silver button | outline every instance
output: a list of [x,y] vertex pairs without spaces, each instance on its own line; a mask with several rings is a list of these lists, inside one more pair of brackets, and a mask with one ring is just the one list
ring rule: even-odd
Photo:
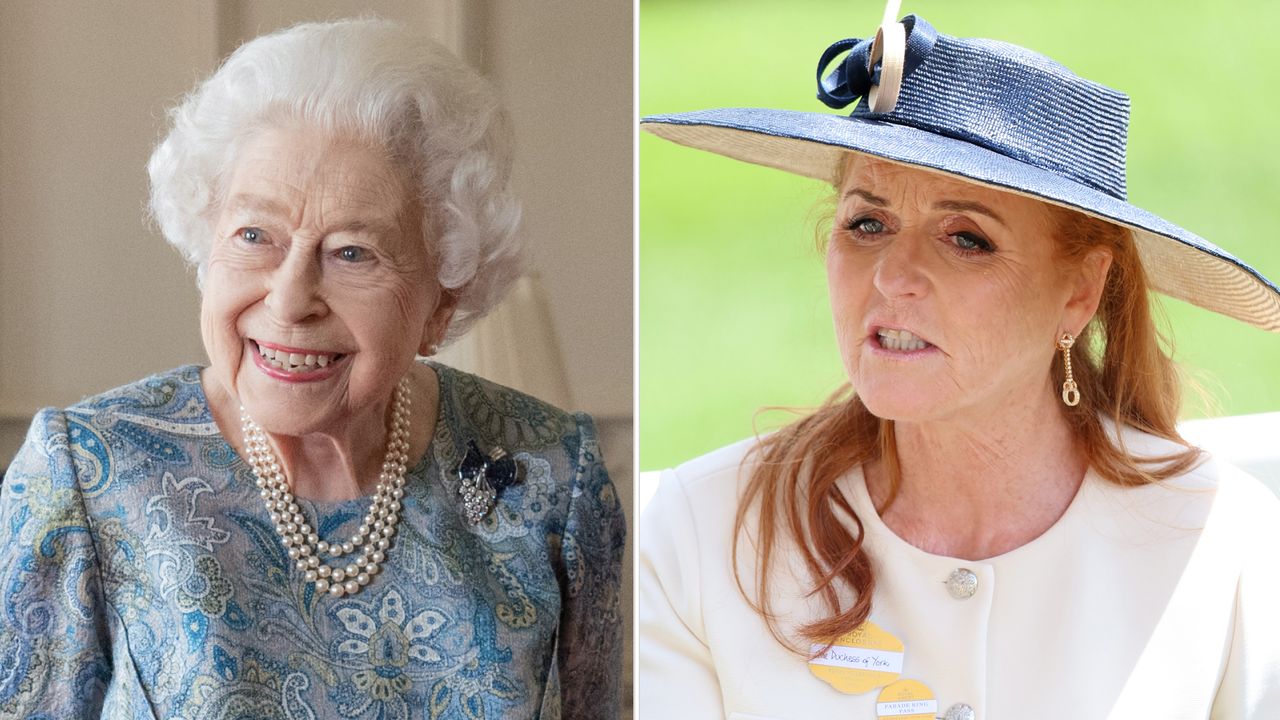
[[943,720],[975,720],[977,714],[972,707],[963,703],[957,703],[948,708],[943,716]]
[[958,568],[951,573],[946,582],[948,592],[954,599],[961,600],[968,599],[976,593],[978,586],[978,579],[975,573],[966,568]]

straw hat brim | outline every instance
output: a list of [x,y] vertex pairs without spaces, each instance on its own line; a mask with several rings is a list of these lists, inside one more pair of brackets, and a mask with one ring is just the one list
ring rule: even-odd
[[1154,290],[1273,332],[1280,332],[1280,289],[1247,264],[1199,236],[1115,197],[1068,178],[968,142],[900,124],[831,114],[751,108],[734,108],[645,117],[641,124],[642,129],[676,143],[834,184],[844,153],[857,152],[933,171],[1074,209],[1132,229],[1143,267]]

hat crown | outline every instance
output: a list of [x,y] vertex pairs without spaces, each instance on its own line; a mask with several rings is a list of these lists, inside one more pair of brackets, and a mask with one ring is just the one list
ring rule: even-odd
[[[968,142],[1070,179],[1122,200],[1126,199],[1126,146],[1130,101],[1125,94],[1080,77],[1052,59],[1015,45],[995,40],[959,38],[939,33],[921,17],[909,16],[902,21],[907,31],[905,70],[896,105],[889,112],[872,112],[867,96],[871,86],[879,81],[879,66],[867,68],[872,40],[845,40],[830,46],[819,64],[819,98],[830,107],[841,108],[860,98],[850,117],[905,125]],[[848,53],[830,75],[821,76],[833,59],[846,49]]]

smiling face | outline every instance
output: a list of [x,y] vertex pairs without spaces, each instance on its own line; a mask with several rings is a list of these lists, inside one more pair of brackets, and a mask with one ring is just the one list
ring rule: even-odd
[[1057,338],[1064,330],[1077,334],[1094,312],[1107,264],[1101,261],[1101,278],[1066,272],[1054,255],[1055,227],[1049,208],[1041,202],[929,172],[858,155],[850,159],[839,193],[838,209],[827,252],[828,280],[838,342],[850,381],[870,412],[882,418],[912,422],[962,419],[1015,403],[1039,402],[1051,396],[1049,373]]
[[407,179],[382,153],[368,145],[305,130],[268,129],[255,134],[239,148],[216,220],[216,234],[204,275],[201,324],[212,376],[268,432],[294,436],[331,430],[382,411],[415,355],[441,339],[453,306],[435,279],[435,265],[423,242],[417,203],[410,200]]

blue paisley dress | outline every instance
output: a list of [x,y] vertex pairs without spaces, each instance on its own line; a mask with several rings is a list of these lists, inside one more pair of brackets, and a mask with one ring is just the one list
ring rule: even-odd
[[[189,365],[95,397],[67,409],[40,412],[4,483],[0,513],[0,718],[280,718],[613,718],[618,714],[622,615],[618,597],[625,527],[619,501],[603,466],[590,417],[564,413],[528,396],[447,367],[435,366],[441,387],[439,420],[430,448],[408,475],[402,520],[382,572],[360,593],[339,599],[316,594],[287,557],[258,493],[251,470],[221,436],[206,404],[198,367]],[[499,445],[516,459],[521,478],[499,494],[495,508],[476,526],[466,522],[458,497],[457,467],[471,439],[486,451]],[[329,503],[300,501],[324,539],[351,536],[368,506],[367,499]]]

